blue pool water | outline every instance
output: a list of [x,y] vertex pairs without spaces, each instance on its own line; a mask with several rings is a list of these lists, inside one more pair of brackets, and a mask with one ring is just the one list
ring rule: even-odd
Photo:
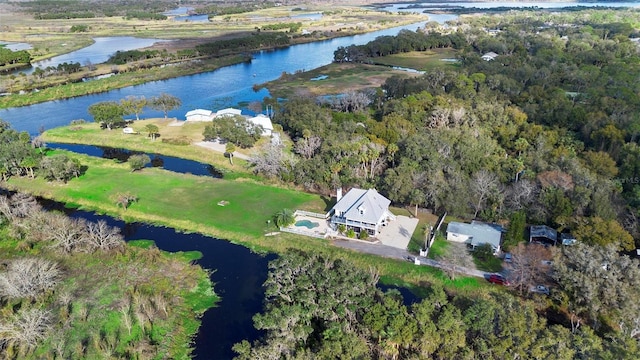
[[317,222],[313,222],[309,220],[300,220],[295,223],[296,228],[297,227],[307,227],[308,229],[312,229],[316,227],[319,227],[319,223]]

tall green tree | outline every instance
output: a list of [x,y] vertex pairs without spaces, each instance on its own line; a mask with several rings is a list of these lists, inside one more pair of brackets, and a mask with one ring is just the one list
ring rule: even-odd
[[181,100],[177,97],[166,93],[162,93],[158,96],[152,97],[149,104],[151,108],[155,110],[162,111],[165,119],[168,117],[168,112],[174,109],[179,108],[182,104]]
[[124,121],[123,116],[125,112],[122,106],[116,102],[110,101],[100,102],[89,106],[88,111],[93,117],[95,122],[100,123],[102,127],[110,130],[116,127],[124,126],[125,122]]

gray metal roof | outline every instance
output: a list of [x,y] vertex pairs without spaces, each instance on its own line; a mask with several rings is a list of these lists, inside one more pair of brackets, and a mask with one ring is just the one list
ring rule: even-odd
[[380,194],[374,189],[368,190],[353,188],[341,198],[333,208],[335,214],[344,213],[344,217],[350,220],[376,224],[386,215],[390,200]]
[[470,236],[470,243],[475,246],[481,245],[487,243],[491,244],[495,248],[499,249],[501,240],[501,231],[497,229],[493,226],[488,224],[478,222],[474,222],[471,224],[456,222],[450,222],[447,227],[447,232]]
[[558,234],[556,230],[545,225],[531,225],[530,228],[530,238],[534,238],[543,237],[555,242],[558,238]]

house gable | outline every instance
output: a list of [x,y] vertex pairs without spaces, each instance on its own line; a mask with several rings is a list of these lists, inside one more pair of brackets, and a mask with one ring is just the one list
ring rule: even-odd
[[381,195],[374,189],[366,190],[353,188],[340,199],[330,212],[333,224],[341,224],[350,225],[374,230],[377,232],[379,227],[387,217],[391,216],[387,208],[390,204],[390,200]]

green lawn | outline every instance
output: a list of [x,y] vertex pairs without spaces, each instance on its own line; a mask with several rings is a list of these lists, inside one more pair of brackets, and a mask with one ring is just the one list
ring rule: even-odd
[[455,59],[457,54],[455,50],[448,48],[441,49],[434,49],[422,52],[415,51],[411,52],[390,55],[373,59],[376,64],[401,67],[424,71],[432,69],[436,67],[455,66],[456,62],[443,61],[443,59]]
[[[220,235],[228,232],[253,236],[258,236],[275,229],[267,227],[267,220],[275,213],[283,208],[325,211],[325,204],[319,196],[256,183],[252,181],[242,180],[233,181],[175,173],[155,168],[148,168],[132,173],[127,164],[119,164],[111,160],[73,154],[79,158],[82,164],[88,167],[87,172],[78,179],[73,179],[67,184],[48,184],[43,180],[12,179],[10,183],[34,193],[70,202],[93,209],[99,209],[124,217],[141,217],[153,223],[172,224],[179,229],[202,230],[206,228],[212,229]],[[117,194],[126,192],[131,193],[140,199],[127,210],[117,208],[114,199]],[[217,204],[222,201],[228,202],[224,207]]]

